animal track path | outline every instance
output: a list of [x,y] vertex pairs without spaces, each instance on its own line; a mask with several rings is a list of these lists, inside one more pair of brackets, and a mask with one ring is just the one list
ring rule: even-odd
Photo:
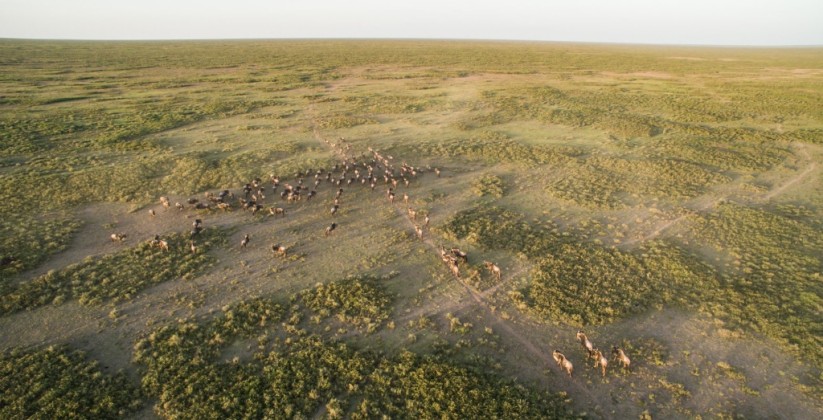
[[[514,348],[522,349],[532,358],[534,363],[533,368],[539,365],[550,368],[556,368],[561,375],[566,375],[552,363],[553,359],[549,351],[542,350],[523,334],[519,332],[487,303],[487,298],[511,280],[518,273],[511,273],[499,284],[485,292],[481,292],[461,279],[457,279],[463,287],[469,294],[473,301],[487,312],[493,325],[517,344]],[[587,398],[586,404],[590,407],[602,407],[597,414],[610,419],[608,407],[602,408],[603,401],[599,401],[590,390],[582,384],[578,378],[574,377],[566,381],[575,391],[575,396]],[[409,215],[405,214],[399,203],[392,205],[395,212],[405,223],[412,237],[416,237],[416,225]],[[439,260],[440,252],[438,247],[430,237],[419,241],[436,254]],[[322,143],[331,146],[329,142],[323,138],[318,129],[314,127],[313,132],[316,139]],[[332,147],[336,153],[345,159],[345,153]],[[547,382],[547,377],[542,380]],[[418,312],[418,316],[424,314]]]

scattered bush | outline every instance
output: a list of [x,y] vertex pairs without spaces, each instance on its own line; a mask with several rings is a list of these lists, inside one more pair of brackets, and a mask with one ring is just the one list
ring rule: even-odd
[[16,350],[0,353],[0,401],[0,417],[8,419],[27,418],[121,418],[142,407],[143,397],[138,387],[134,386],[122,372],[112,375],[102,373],[96,361],[89,361],[83,352],[62,346],[36,350]]

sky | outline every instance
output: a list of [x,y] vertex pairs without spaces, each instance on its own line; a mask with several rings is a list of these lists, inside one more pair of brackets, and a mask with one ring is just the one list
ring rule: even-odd
[[113,0],[0,0],[0,38],[121,40],[275,38],[409,38],[559,41],[658,44],[782,46],[787,45],[823,45],[823,0],[435,0]]

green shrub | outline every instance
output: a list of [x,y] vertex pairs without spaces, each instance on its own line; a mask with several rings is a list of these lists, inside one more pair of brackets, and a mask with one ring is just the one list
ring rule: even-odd
[[96,361],[89,361],[83,352],[61,346],[37,350],[16,350],[0,353],[0,401],[0,417],[7,419],[26,418],[122,418],[143,406],[142,395],[138,387],[132,384],[122,372],[112,375],[104,374]]

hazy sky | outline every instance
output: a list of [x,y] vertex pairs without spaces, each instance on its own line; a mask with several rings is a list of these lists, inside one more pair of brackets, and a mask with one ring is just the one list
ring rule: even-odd
[[401,38],[502,39],[672,44],[772,45],[823,45],[823,0],[467,0],[235,0],[0,0],[0,38],[95,39],[198,39],[221,38]]

